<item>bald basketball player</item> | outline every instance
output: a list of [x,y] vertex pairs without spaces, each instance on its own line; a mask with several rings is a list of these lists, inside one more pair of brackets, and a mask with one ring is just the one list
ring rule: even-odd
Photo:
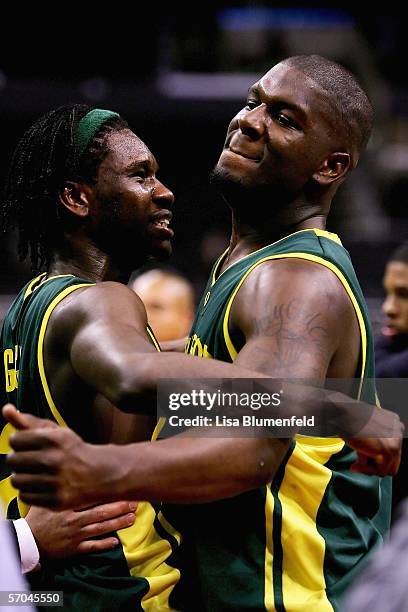
[[169,270],[155,269],[146,272],[138,276],[131,282],[130,287],[139,295],[145,306],[149,323],[153,330],[155,335],[159,342],[164,342],[187,337],[194,319],[195,308],[193,287],[187,279]]
[[[191,353],[254,367],[270,376],[299,378],[355,378],[359,381],[357,397],[371,403],[375,402],[372,336],[367,311],[350,259],[339,238],[325,230],[325,222],[334,193],[357,163],[371,130],[372,110],[369,101],[352,75],[340,66],[316,55],[286,59],[274,67],[251,88],[245,106],[231,122],[225,145],[214,174],[214,182],[234,213],[230,248],[216,262],[192,330],[188,347]],[[175,541],[183,534],[181,547],[170,561],[182,574],[170,595],[169,606],[179,610],[336,610],[342,594],[388,527],[390,494],[389,481],[368,474],[379,473],[367,464],[359,464],[364,474],[350,471],[356,455],[343,440],[293,437],[269,482],[238,495],[223,501],[214,501],[228,492],[225,468],[243,460],[239,446],[231,446],[231,455],[218,454],[218,467],[198,462],[193,450],[206,451],[213,441],[203,445],[180,438],[173,450],[169,440],[132,446],[131,454],[123,448],[84,445],[72,431],[47,431],[42,428],[17,434],[12,442],[17,451],[8,461],[18,473],[12,481],[22,489],[25,498],[46,504],[73,505],[86,494],[90,500],[126,495],[169,502],[161,509],[167,525],[173,525]],[[208,484],[209,473],[219,476],[219,490]],[[23,421],[8,409],[9,418],[23,428]],[[40,469],[38,447],[49,465]],[[32,476],[24,472],[35,469],[43,473]],[[188,507],[187,502],[208,502]]]

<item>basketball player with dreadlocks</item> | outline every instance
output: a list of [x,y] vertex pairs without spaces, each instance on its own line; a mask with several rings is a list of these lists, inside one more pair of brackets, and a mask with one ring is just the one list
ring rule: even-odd
[[[14,153],[3,206],[3,218],[18,229],[20,257],[30,254],[33,267],[43,266],[47,271],[38,275],[23,288],[6,316],[0,339],[5,367],[5,382],[1,386],[2,404],[8,398],[21,409],[72,427],[86,439],[95,442],[148,440],[152,417],[146,414],[153,403],[149,394],[160,377],[184,375],[214,377],[259,377],[263,375],[220,362],[204,362],[188,355],[159,353],[157,343],[147,323],[144,306],[134,292],[125,286],[132,271],[152,255],[162,259],[170,254],[172,193],[156,178],[157,164],[151,152],[116,113],[74,104],[46,114],[27,131]],[[163,517],[148,503],[138,504],[135,526],[119,531],[121,547],[64,561],[42,564],[42,571],[32,576],[33,582],[64,590],[66,608],[98,610],[140,608],[156,610],[180,573],[165,563],[176,538]],[[234,440],[241,459],[233,464],[226,460],[216,476],[203,477],[203,483],[217,495],[238,493],[269,479],[272,467],[285,452],[284,442],[271,448],[267,440]],[[1,430],[0,494],[10,519],[27,513],[10,482],[10,471],[5,464],[10,428],[2,419]],[[230,455],[231,441],[214,440],[211,445],[194,444],[190,464],[199,460],[205,468]]]
[[[172,608],[188,611],[255,610],[332,610],[373,546],[381,540],[387,524],[388,481],[349,471],[356,457],[343,440],[295,439],[288,441],[273,440],[261,446],[240,440],[193,439],[182,438],[122,447],[89,445],[68,429],[35,429],[15,434],[9,463],[18,474],[12,478],[28,502],[63,506],[125,497],[166,501],[154,524],[160,530],[172,529],[174,553],[162,566],[181,569],[180,582],[167,588]],[[230,248],[217,262],[193,327],[189,351],[219,358],[263,371],[266,375],[323,379],[327,376],[360,378],[361,398],[374,402],[371,334],[365,305],[352,266],[338,238],[325,231],[325,218],[335,191],[356,163],[369,134],[371,112],[368,99],[347,71],[321,58],[292,58],[277,65],[252,87],[246,107],[232,120],[215,175],[217,184],[233,211],[233,232]],[[113,282],[78,289],[56,306],[47,328],[50,351],[53,335],[57,340],[52,352],[63,362],[66,345],[76,373],[59,371],[49,361],[50,398],[58,398],[62,411],[69,400],[77,404],[84,380],[125,411],[134,405],[138,394],[123,396],[130,383],[116,388],[115,380],[129,361],[140,371],[136,390],[144,392],[143,380],[172,375],[170,356],[142,353],[147,365],[140,368],[140,337],[147,322],[138,325],[139,334],[132,334],[128,321],[133,315],[130,303],[122,320],[120,301],[128,302],[124,290],[115,290],[115,306],[106,306]],[[66,266],[50,268],[53,274],[75,271],[92,280],[111,279],[125,246],[131,244],[127,232],[136,213],[130,211],[129,175],[115,163],[114,144],[123,155],[133,149],[126,134],[118,141],[113,133],[108,139],[110,150],[99,166],[96,185],[73,178],[60,191],[62,204],[80,222],[80,231],[70,228],[56,254]],[[168,229],[150,227],[155,217],[138,205],[139,243],[143,241],[145,227],[155,253],[167,250]],[[361,471],[372,474],[396,472],[395,447],[388,455],[385,444],[386,469],[360,462]],[[158,184],[150,199],[162,207],[171,201],[164,187]],[[8,409],[7,415],[18,428],[38,423]],[[58,387],[65,374],[69,378],[71,394],[66,400]],[[342,114],[330,88],[338,81],[337,94],[350,112]],[[105,254],[98,277],[85,254],[98,263],[101,251]],[[154,176],[154,166],[137,177],[143,185],[146,178]],[[177,551],[178,535],[171,523],[183,532],[184,540]],[[99,354],[99,333],[103,338],[106,357]],[[253,469],[254,463],[270,472],[262,476]],[[96,362],[103,375],[102,382],[89,361]],[[104,207],[108,200],[116,205],[109,215]],[[121,245],[112,245],[112,233],[121,237]],[[188,360],[178,364],[188,376]],[[106,217],[110,231],[102,232]]]

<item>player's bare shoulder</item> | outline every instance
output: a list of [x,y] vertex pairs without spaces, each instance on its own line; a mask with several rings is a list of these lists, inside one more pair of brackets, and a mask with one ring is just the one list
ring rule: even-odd
[[353,305],[342,283],[333,271],[318,263],[296,258],[282,258],[263,262],[254,269],[244,281],[237,294],[231,314],[232,320],[242,328],[251,327],[254,321],[262,320],[266,313],[272,310],[277,313],[285,311],[289,319],[297,313],[301,312],[306,319],[313,317],[320,320],[325,320],[332,332],[337,328],[341,333],[341,328],[351,322],[355,317]]
[[111,281],[104,281],[85,287],[81,287],[64,298],[56,307],[52,313],[49,323],[48,336],[52,336],[54,340],[69,341],[79,329],[86,325],[112,323],[131,325],[143,330],[147,323],[146,311],[142,301],[132,290],[122,283]]

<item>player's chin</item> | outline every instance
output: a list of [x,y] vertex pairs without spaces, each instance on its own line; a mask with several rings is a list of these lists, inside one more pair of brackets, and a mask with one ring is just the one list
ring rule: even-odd
[[151,256],[155,259],[159,261],[167,261],[172,253],[172,246],[170,240],[163,240],[159,241],[154,241],[151,246]]
[[229,159],[233,154],[228,155],[229,151],[226,154],[221,156],[217,164],[213,169],[210,175],[210,182],[215,188],[223,191],[223,187],[240,188],[248,188],[259,183],[259,170],[254,161],[249,160],[243,157],[235,156],[236,159]]

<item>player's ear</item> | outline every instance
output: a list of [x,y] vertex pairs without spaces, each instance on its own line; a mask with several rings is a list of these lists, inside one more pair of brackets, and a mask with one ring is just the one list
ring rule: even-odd
[[313,173],[313,179],[322,186],[327,186],[334,182],[344,178],[348,171],[352,169],[352,162],[350,154],[345,152],[334,152],[329,155],[322,163],[317,172]]
[[89,213],[89,201],[90,191],[88,186],[84,183],[70,181],[66,181],[59,193],[59,199],[61,204],[72,213],[79,217],[86,217]]

